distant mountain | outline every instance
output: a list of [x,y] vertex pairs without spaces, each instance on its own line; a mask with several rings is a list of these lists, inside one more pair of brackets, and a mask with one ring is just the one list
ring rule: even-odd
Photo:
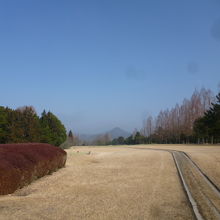
[[108,132],[105,133],[108,133],[110,135],[112,139],[113,139],[117,138],[121,136],[125,138],[126,138],[131,135],[130,133],[118,127],[116,127],[114,128]]
[[109,135],[111,139],[113,139],[117,138],[121,136],[125,138],[126,138],[131,135],[130,133],[118,127],[116,127],[111,130],[104,133],[98,134],[91,134],[93,135],[83,134],[78,137],[82,140],[90,142],[95,140],[97,138],[105,134],[108,134]]

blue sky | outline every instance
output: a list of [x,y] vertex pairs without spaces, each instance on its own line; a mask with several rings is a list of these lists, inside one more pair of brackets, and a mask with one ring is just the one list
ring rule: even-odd
[[129,131],[142,126],[143,119],[149,114],[155,115],[162,109],[174,106],[178,102],[182,102],[183,98],[190,97],[195,88],[207,87],[217,93],[220,79],[220,0],[186,0],[182,1],[170,0],[151,0],[147,1],[135,0],[70,0],[0,0],[0,105],[16,108],[25,105],[33,105],[39,114],[45,109],[50,110],[61,118],[67,128],[72,128],[75,133],[95,133],[105,131],[117,126]]

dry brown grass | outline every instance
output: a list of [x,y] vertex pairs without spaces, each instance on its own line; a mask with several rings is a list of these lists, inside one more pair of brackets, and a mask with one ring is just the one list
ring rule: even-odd
[[209,178],[220,188],[220,146],[208,145],[139,145],[137,146],[131,146],[134,147],[140,147],[158,149],[165,149],[178,150],[186,152],[196,163]]
[[[10,195],[0,197],[0,219],[5,220],[22,219],[172,219],[193,219],[191,210],[187,204],[187,199],[182,189],[172,157],[168,152],[135,150],[117,147],[79,147],[67,150],[68,156],[66,167],[51,175],[38,180],[30,185]],[[91,150],[90,155],[85,154]]]

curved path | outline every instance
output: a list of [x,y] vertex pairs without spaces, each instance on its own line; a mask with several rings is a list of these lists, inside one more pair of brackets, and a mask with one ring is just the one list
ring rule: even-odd
[[133,149],[152,150],[161,151],[165,151],[171,153],[172,155],[178,172],[182,185],[190,203],[196,218],[196,219],[200,220],[207,219],[220,219],[220,190],[217,185],[214,184],[209,178],[198,166],[185,152],[167,149],[140,148],[131,148]]

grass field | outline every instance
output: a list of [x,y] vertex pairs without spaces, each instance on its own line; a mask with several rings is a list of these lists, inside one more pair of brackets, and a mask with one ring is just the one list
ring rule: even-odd
[[171,154],[163,151],[144,151],[140,149],[132,149],[140,147],[159,149],[171,149],[182,150],[188,153],[205,172],[217,183],[219,183],[220,177],[220,147],[203,146],[165,145],[140,145],[136,146],[128,147],[119,146],[113,147],[109,146],[105,147],[75,147],[67,150],[67,160],[66,167],[48,176],[43,177],[25,188],[18,190],[13,194],[0,197],[0,219],[4,220],[21,219],[172,219],[194,219],[192,212],[181,184]]
[[203,171],[205,173],[209,176],[216,185],[220,188],[220,146],[206,145],[155,145],[139,145],[138,147],[152,148],[155,149],[167,149],[183,151],[187,153],[199,166]]

